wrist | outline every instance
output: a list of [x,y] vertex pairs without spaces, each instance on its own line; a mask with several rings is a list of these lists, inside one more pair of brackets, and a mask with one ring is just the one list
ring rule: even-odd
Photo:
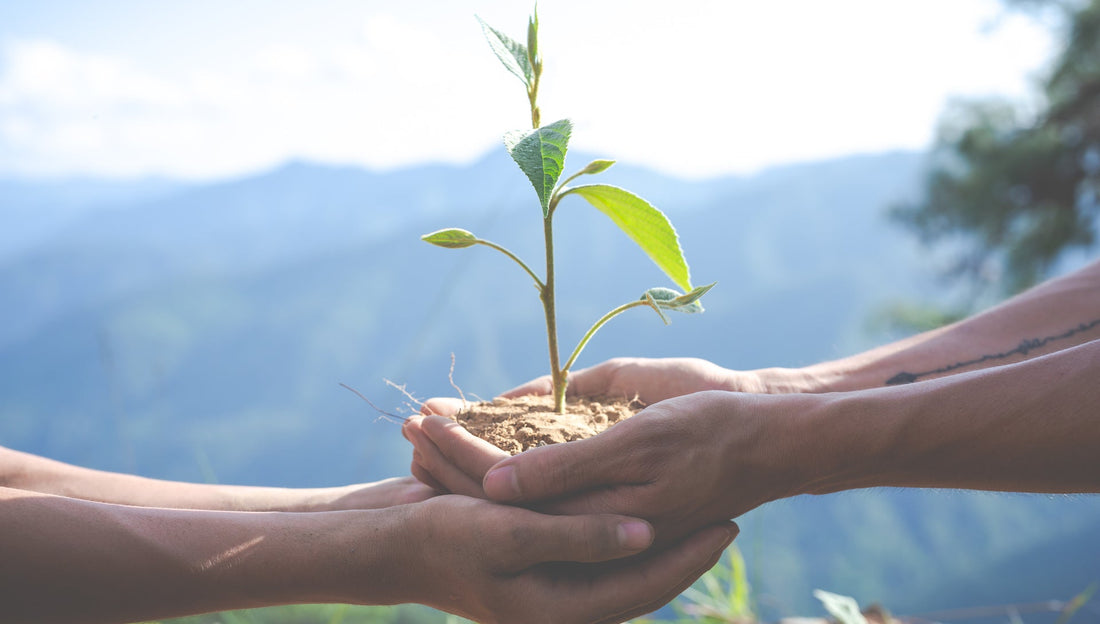
[[[415,579],[408,569],[410,563],[407,525],[408,513],[404,506],[377,510],[358,510],[312,513],[273,513],[273,517],[286,524],[284,531],[273,531],[267,536],[274,550],[272,559],[262,562],[258,576],[269,581],[264,585],[268,604],[303,603],[337,603],[371,605],[395,604],[410,601],[409,589]],[[285,574],[271,574],[272,569],[284,570]]]
[[794,368],[772,367],[750,371],[756,382],[757,388],[751,391],[768,394],[791,394],[820,393],[828,391],[827,376],[812,367],[804,368]]
[[736,492],[733,516],[768,502],[811,492],[823,469],[821,451],[816,442],[812,426],[828,399],[826,395],[802,394],[715,393],[722,405],[719,426],[707,434],[717,442],[723,462],[721,491]]
[[902,429],[904,424],[900,414],[906,410],[907,401],[894,389],[872,389],[867,390],[816,395],[819,400],[813,409],[807,411],[800,420],[798,437],[806,441],[811,462],[804,474],[802,494],[823,494],[892,484],[891,475],[903,459],[905,433]]

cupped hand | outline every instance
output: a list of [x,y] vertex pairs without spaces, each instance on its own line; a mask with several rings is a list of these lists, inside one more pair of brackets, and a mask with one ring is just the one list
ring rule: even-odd
[[[635,398],[646,404],[652,404],[669,398],[707,390],[723,390],[745,392],[766,392],[765,385],[757,373],[728,370],[704,359],[694,358],[614,358],[588,368],[570,372],[568,377],[567,396],[601,396]],[[550,394],[552,385],[548,375],[533,380],[506,392],[501,396],[512,397],[533,394]]]
[[641,520],[615,515],[553,516],[461,496],[442,496],[413,506],[408,526],[416,550],[407,557],[414,565],[415,589],[414,600],[480,622],[621,622],[654,610],[674,598],[714,564],[738,531],[736,525],[725,523],[706,527],[667,549],[644,553],[652,541],[652,528]]
[[[796,416],[814,396],[802,395],[772,396],[709,391],[662,401],[592,438],[531,449],[514,457],[475,437],[449,419],[431,416],[412,420],[406,427],[406,434],[415,446],[413,473],[440,489],[531,507],[554,513],[618,513],[643,518],[655,525],[659,541],[666,542],[718,521],[734,518],[766,502],[798,493],[805,476],[798,472],[800,441],[782,435],[784,419]],[[446,413],[447,401],[434,404]]]

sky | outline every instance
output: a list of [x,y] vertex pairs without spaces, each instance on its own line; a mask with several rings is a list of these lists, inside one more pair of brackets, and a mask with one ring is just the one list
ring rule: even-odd
[[[503,132],[530,125],[524,86],[496,61],[474,16],[521,40],[532,5],[511,0],[315,0],[308,3],[288,0],[101,0],[0,1],[0,177],[92,176],[118,178],[157,176],[203,180],[245,175],[297,159],[389,170],[424,163],[468,163],[501,146]],[[932,143],[939,114],[952,98],[997,95],[1026,99],[1056,47],[1048,31],[1029,17],[1006,13],[997,0],[663,0],[543,0],[538,7],[545,68],[540,95],[544,123],[567,117],[575,123],[571,147],[688,179],[750,173],[773,165],[900,149],[924,149]]]

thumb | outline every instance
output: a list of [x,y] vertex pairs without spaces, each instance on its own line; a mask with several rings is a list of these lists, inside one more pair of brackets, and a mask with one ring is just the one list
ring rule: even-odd
[[530,395],[547,395],[551,393],[552,387],[551,377],[547,375],[534,379],[512,389],[507,391],[500,395],[503,398],[515,398]]
[[641,519],[609,514],[565,516],[544,515],[529,511],[531,515],[523,531],[511,532],[517,541],[508,549],[511,556],[513,568],[524,569],[539,563],[550,562],[571,562],[594,563],[625,557],[647,549],[654,540],[654,529],[649,523]]
[[489,499],[501,502],[534,502],[580,492],[600,486],[633,482],[627,468],[628,453],[620,452],[618,439],[609,432],[587,439],[538,447],[500,461],[490,468],[483,478],[483,488]]

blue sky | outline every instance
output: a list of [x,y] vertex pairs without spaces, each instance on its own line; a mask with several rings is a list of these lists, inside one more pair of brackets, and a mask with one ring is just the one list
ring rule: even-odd
[[[511,0],[423,0],[418,3],[366,0],[192,2],[41,0],[0,4],[0,176],[91,175],[117,177],[152,175],[205,179],[239,175],[297,158],[386,169],[424,162],[466,162],[499,145],[500,134],[528,123],[521,84],[498,65],[486,46],[474,15],[519,38],[531,6]],[[539,6],[546,71],[541,95],[545,122],[568,116],[575,122],[573,146],[686,177],[751,172],[775,164],[894,149],[921,149],[931,142],[937,117],[951,97],[1000,94],[1023,98],[1054,47],[1044,30],[1027,18],[1006,14],[996,0],[756,0],[685,0],[675,4],[645,0],[544,0]]]

